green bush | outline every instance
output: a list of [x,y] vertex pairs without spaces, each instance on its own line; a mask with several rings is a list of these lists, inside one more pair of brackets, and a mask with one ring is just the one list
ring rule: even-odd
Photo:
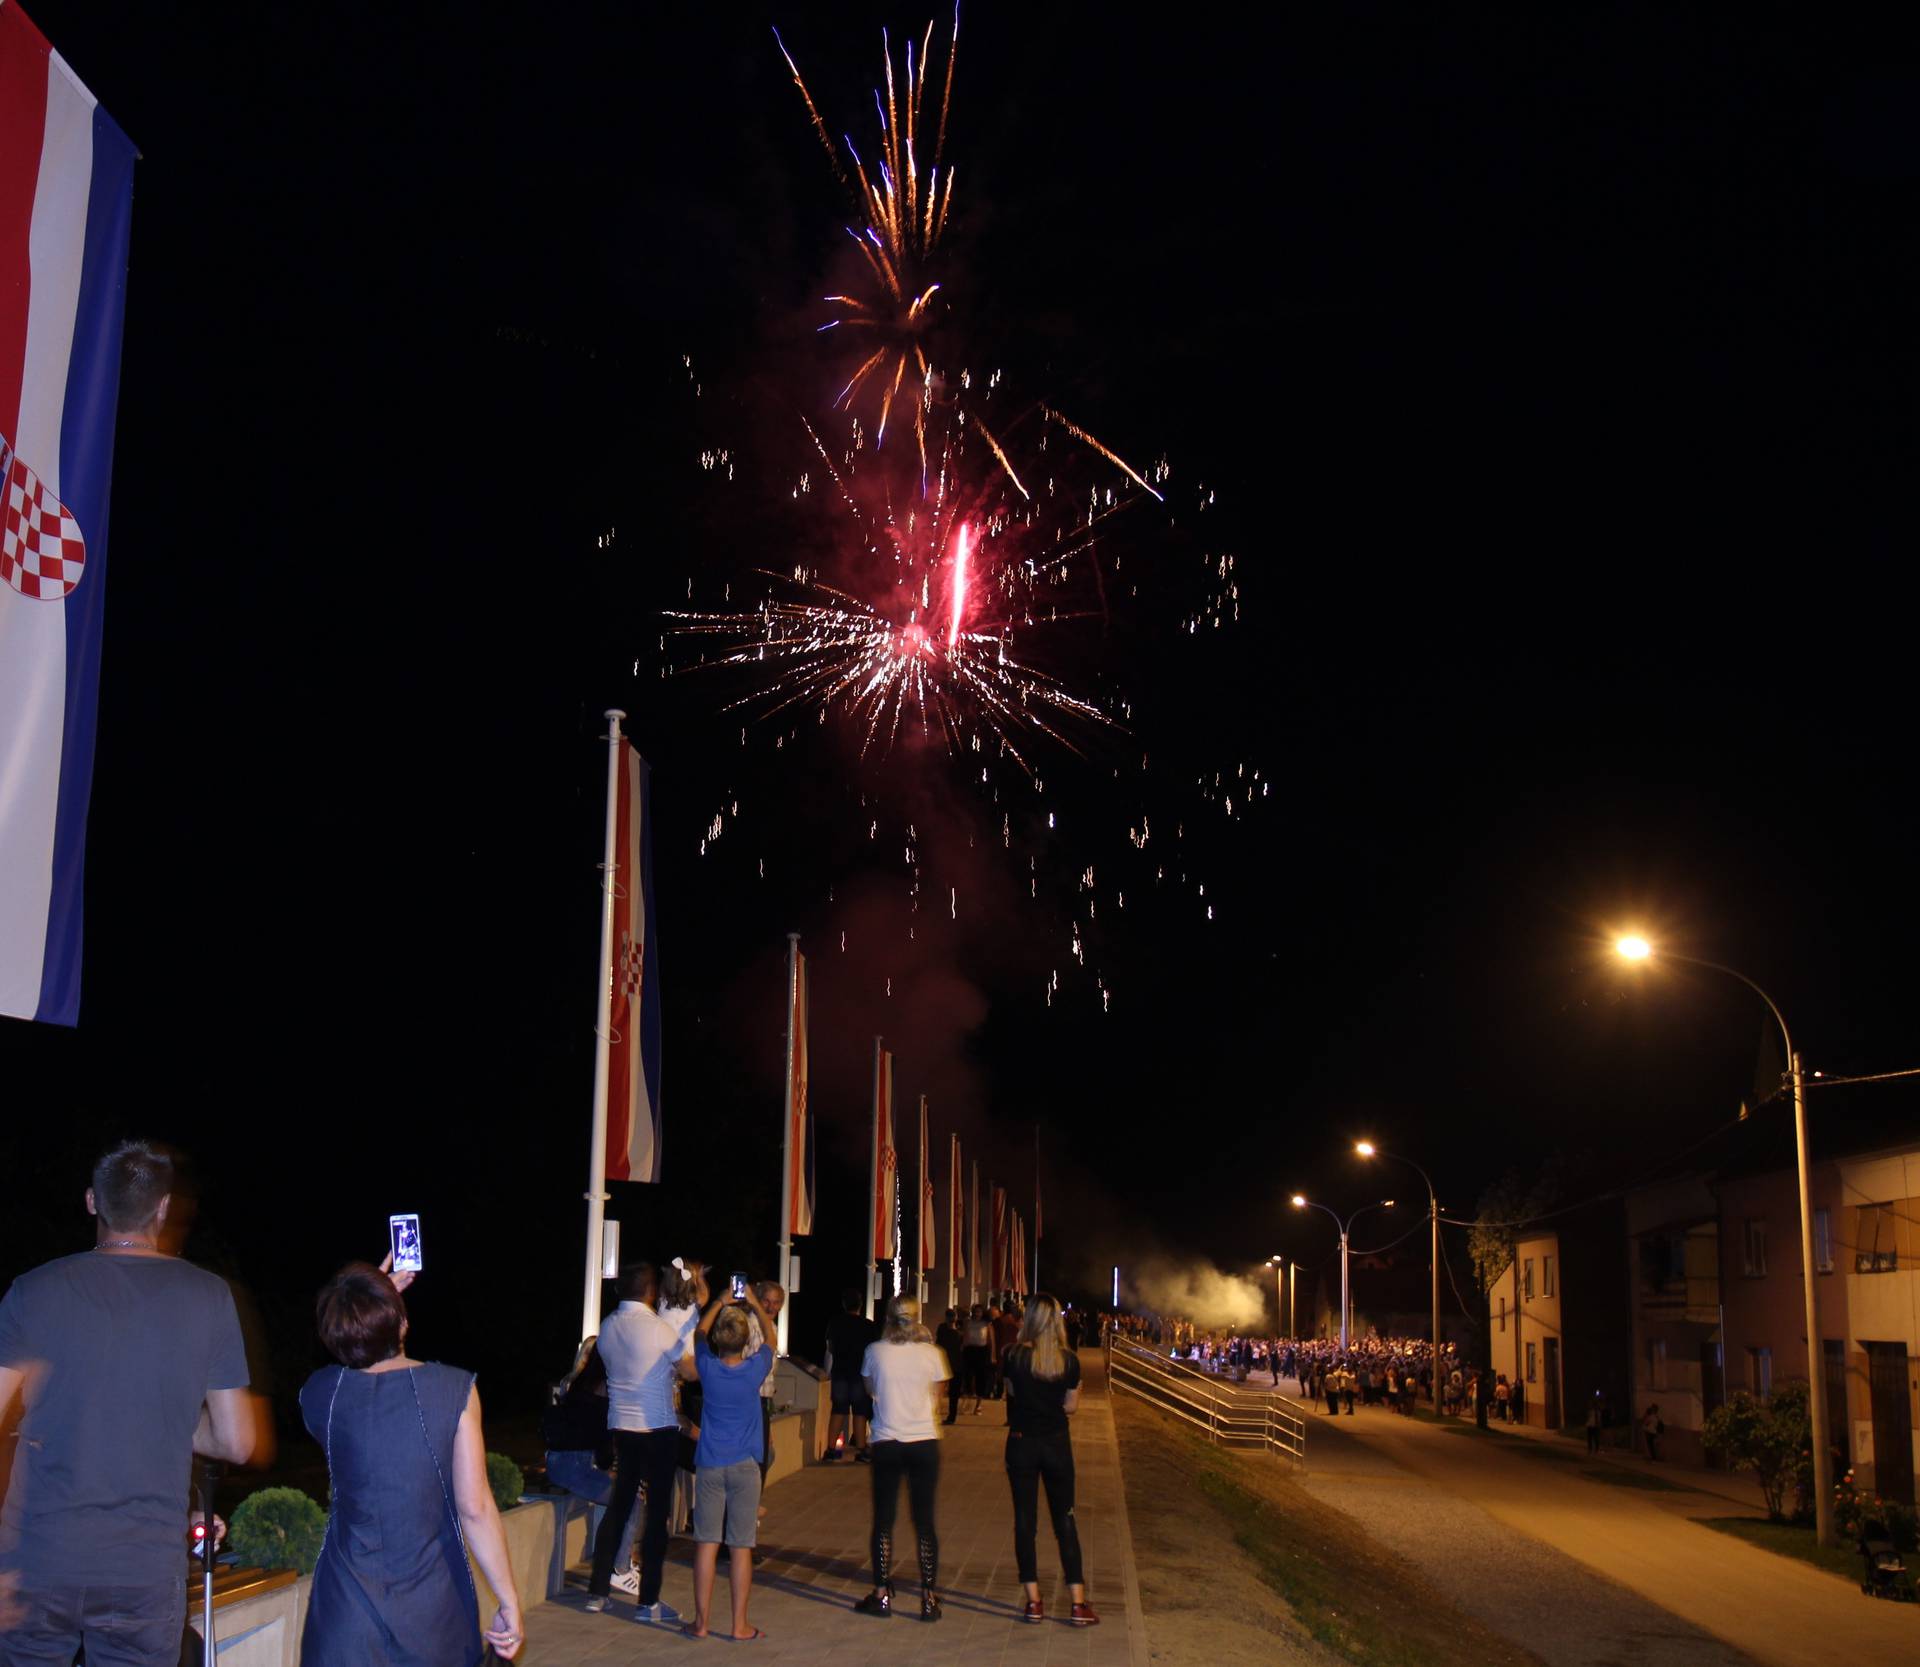
[[1900,1502],[1861,1495],[1854,1485],[1853,1471],[1848,1470],[1835,1488],[1835,1523],[1842,1539],[1857,1541],[1865,1535],[1884,1536],[1901,1552],[1910,1553],[1920,1547],[1920,1520],[1913,1509]]
[[321,1506],[306,1493],[291,1487],[274,1487],[253,1492],[235,1510],[229,1525],[228,1544],[242,1563],[268,1570],[290,1569],[304,1575],[313,1572],[325,1537],[327,1517]]
[[521,1468],[505,1455],[495,1452],[488,1452],[485,1457],[489,1486],[497,1506],[504,1512],[518,1504],[525,1489],[525,1478]]
[[1771,1520],[1786,1521],[1785,1496],[1790,1487],[1795,1494],[1795,1520],[1810,1514],[1812,1493],[1812,1464],[1807,1385],[1789,1383],[1778,1388],[1769,1401],[1762,1401],[1745,1391],[1735,1391],[1724,1405],[1710,1413],[1702,1433],[1706,1449],[1723,1455],[1732,1468],[1750,1470],[1756,1473]]

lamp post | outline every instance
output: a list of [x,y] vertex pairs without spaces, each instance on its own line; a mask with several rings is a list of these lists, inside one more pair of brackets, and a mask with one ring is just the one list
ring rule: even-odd
[[1282,1337],[1287,1336],[1285,1300],[1285,1257],[1276,1255],[1269,1258],[1267,1265],[1274,1268],[1276,1280],[1276,1333]]
[[[1817,1319],[1809,1154],[1805,1101],[1805,1073],[1802,1058],[1794,1049],[1787,1024],[1777,1004],[1756,982],[1735,969],[1716,962],[1663,950],[1663,958],[1716,971],[1735,979],[1757,994],[1780,1027],[1790,1072],[1795,1122],[1802,1267],[1809,1387],[1808,1397],[1817,1542],[1823,1547],[1834,1546],[1832,1457],[1828,1442],[1825,1375]],[[1622,958],[1635,963],[1649,963],[1655,951],[1647,938],[1631,934],[1616,940],[1615,950]]]
[[1420,1166],[1404,1156],[1388,1152],[1368,1140],[1356,1142],[1355,1151],[1362,1158],[1371,1159],[1377,1156],[1404,1164],[1415,1169],[1427,1187],[1429,1193],[1431,1236],[1430,1250],[1432,1274],[1431,1311],[1433,1355],[1431,1388],[1433,1403],[1437,1417],[1441,1402],[1442,1348],[1440,1313],[1438,1208],[1436,1195],[1430,1178]]
[[1364,1205],[1344,1220],[1330,1207],[1307,1199],[1304,1195],[1294,1194],[1291,1200],[1294,1207],[1319,1209],[1330,1216],[1338,1228],[1341,1260],[1341,1295],[1340,1344],[1342,1355],[1347,1352],[1350,1321],[1350,1278],[1349,1259],[1351,1226],[1369,1208],[1391,1208],[1395,1200],[1387,1199],[1371,1205]]

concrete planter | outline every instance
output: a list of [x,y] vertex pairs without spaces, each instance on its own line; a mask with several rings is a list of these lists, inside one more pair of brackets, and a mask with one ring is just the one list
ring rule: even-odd
[[[300,1643],[312,1578],[305,1575],[292,1584],[216,1607],[216,1654],[223,1667],[299,1667]],[[536,1499],[501,1513],[509,1559],[525,1610],[545,1601],[557,1518],[550,1502]],[[482,1628],[491,1619],[498,1600],[477,1568],[473,1570]]]

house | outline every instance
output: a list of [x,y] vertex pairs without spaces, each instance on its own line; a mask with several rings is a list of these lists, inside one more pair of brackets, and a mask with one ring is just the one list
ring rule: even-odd
[[[1912,1504],[1920,1452],[1915,1433],[1920,1409],[1920,1143],[1815,1161],[1810,1172],[1816,1313],[1820,1364],[1827,1393],[1827,1440],[1862,1488]],[[1801,1226],[1796,1169],[1776,1168],[1764,1172],[1717,1177],[1714,1187],[1719,1207],[1720,1279],[1728,1384],[1766,1397],[1777,1383],[1807,1379],[1809,1366],[1802,1273]]]
[[1624,1215],[1618,1200],[1608,1200],[1563,1212],[1550,1229],[1516,1237],[1513,1261],[1488,1290],[1488,1365],[1521,1386],[1523,1420],[1538,1427],[1557,1429],[1584,1426],[1588,1402],[1598,1399],[1610,1424],[1619,1425],[1629,1417],[1631,1325],[1628,1313]]
[[1707,1416],[1725,1400],[1724,1344],[1720,1299],[1720,1204],[1711,1187],[1697,1175],[1637,1189],[1625,1199],[1631,1287],[1632,1374],[1628,1420],[1657,1405],[1665,1428],[1663,1453],[1669,1458],[1695,1464],[1709,1462],[1701,1437]]

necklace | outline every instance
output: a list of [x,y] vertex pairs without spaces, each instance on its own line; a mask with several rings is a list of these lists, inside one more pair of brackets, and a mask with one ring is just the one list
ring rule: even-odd
[[150,1250],[154,1247],[144,1241],[136,1240],[123,1240],[119,1241],[104,1241],[95,1245],[94,1250],[110,1250],[129,1249]]

